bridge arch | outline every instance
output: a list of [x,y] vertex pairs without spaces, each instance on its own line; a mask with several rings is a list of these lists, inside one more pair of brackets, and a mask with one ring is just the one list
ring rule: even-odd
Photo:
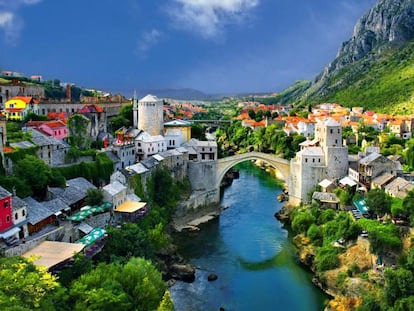
[[217,167],[216,183],[217,187],[220,187],[221,182],[225,175],[228,170],[239,163],[250,160],[262,160],[278,170],[280,173],[283,180],[287,181],[290,171],[290,163],[288,160],[280,158],[275,155],[258,152],[249,152],[228,157],[218,160]]

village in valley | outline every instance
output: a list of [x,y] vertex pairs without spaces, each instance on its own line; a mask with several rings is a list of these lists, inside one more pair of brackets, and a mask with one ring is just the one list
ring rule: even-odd
[[[94,144],[97,154],[105,155],[113,165],[108,179],[90,180],[79,176],[65,180],[65,187],[47,186],[46,193],[19,198],[14,185],[11,189],[1,186],[0,239],[1,248],[7,256],[21,256],[34,259],[35,264],[45,266],[51,271],[58,271],[72,261],[74,254],[81,253],[91,257],[99,253],[105,245],[108,226],[119,227],[126,223],[133,223],[144,217],[152,207],[137,194],[137,179],[144,197],[148,181],[158,168],[167,168],[173,180],[181,182],[189,180],[192,189],[186,204],[175,211],[175,220],[186,217],[201,200],[207,207],[218,203],[216,169],[223,142],[210,135],[210,140],[192,138],[193,115],[209,112],[205,107],[187,102],[168,102],[150,94],[139,99],[136,93],[131,99],[101,92],[92,96],[82,96],[77,100],[72,99],[71,84],[63,84],[67,95],[59,100],[45,99],[45,90],[41,84],[20,81],[18,75],[0,83],[0,103],[3,109],[0,121],[1,137],[0,141],[2,165],[6,176],[13,173],[21,152],[33,155],[52,168],[62,168],[86,162],[94,162],[94,156],[86,154],[74,154],[73,147],[87,144],[87,149]],[[228,124],[237,124],[251,135],[271,129],[280,132],[285,137],[299,136],[297,147],[289,161],[289,176],[286,180],[285,193],[286,206],[318,206],[318,210],[347,211],[354,221],[364,218],[398,226],[410,226],[409,212],[404,211],[404,204],[414,193],[414,175],[406,161],[409,151],[404,145],[412,139],[414,116],[402,116],[366,111],[361,107],[347,108],[330,102],[313,106],[308,112],[292,113],[292,105],[262,104],[258,98],[254,101],[234,100],[233,116],[227,118]],[[389,198],[390,206],[386,209],[369,207],[369,194],[377,190]],[[115,128],[110,120],[117,117],[125,106],[131,106],[132,125]],[[270,153],[259,143],[244,150],[233,144],[233,153],[257,151]],[[91,191],[99,191],[103,196],[94,204],[88,204]],[[383,267],[382,256],[373,256],[371,268]],[[334,241],[337,247],[345,248],[349,240],[342,236]],[[370,231],[361,229],[357,233],[360,239],[367,239]],[[16,131],[22,135],[8,131],[8,124],[20,124]],[[30,120],[27,116],[47,116],[46,120]],[[392,255],[394,259],[386,262],[396,266],[396,256]],[[185,223],[179,223],[179,228],[186,228]],[[79,145],[74,145],[76,134]]]

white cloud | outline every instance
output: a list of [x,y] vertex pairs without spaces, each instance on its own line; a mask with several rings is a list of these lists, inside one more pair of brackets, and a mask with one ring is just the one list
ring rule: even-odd
[[17,45],[21,30],[22,30],[24,23],[21,18],[17,18],[18,10],[22,7],[37,4],[44,0],[0,0],[0,32],[3,31],[6,44],[11,45]]
[[138,39],[137,49],[140,56],[145,56],[146,53],[157,44],[158,44],[162,36],[162,33],[156,29],[152,29],[152,30],[144,32],[142,34],[139,40]]
[[171,16],[173,25],[178,28],[196,32],[205,38],[214,38],[222,33],[224,25],[239,21],[241,17],[245,16],[248,12],[250,10],[259,4],[259,0],[172,0],[174,3],[168,12]]

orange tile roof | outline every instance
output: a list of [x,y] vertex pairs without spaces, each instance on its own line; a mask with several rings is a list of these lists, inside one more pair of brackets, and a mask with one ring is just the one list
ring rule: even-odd
[[8,146],[4,146],[3,149],[4,153],[9,153],[14,152],[14,149]]
[[45,122],[44,124],[51,128],[58,128],[67,126],[65,124],[65,123],[59,120],[55,121],[53,121]]
[[10,108],[6,109],[6,112],[20,112],[24,109],[22,108]]

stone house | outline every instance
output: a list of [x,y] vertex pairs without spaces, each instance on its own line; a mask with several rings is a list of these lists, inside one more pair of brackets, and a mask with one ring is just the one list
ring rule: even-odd
[[358,163],[358,168],[359,182],[365,186],[369,189],[373,180],[373,179],[385,173],[389,173],[392,175],[397,176],[398,168],[395,162],[380,154],[375,152],[374,152],[360,159]]
[[127,187],[119,182],[120,181],[114,181],[107,185],[102,188],[103,191],[104,201],[112,203],[113,207],[115,208],[119,206],[123,203],[125,202],[126,198],[127,191]]
[[87,196],[87,189],[98,189],[94,185],[84,178],[83,177],[79,177],[73,179],[67,180],[67,185],[65,188],[51,187],[48,189],[48,193],[49,199],[54,199],[58,198],[62,201],[69,206],[71,211],[76,211],[80,209],[84,204],[85,200]]
[[47,226],[51,225],[56,223],[56,218],[55,214],[41,203],[37,201],[31,197],[23,198],[27,205],[28,217],[27,216],[28,222],[28,231],[30,235],[40,231]]
[[29,84],[21,82],[16,79],[8,83],[0,83],[0,107],[4,107],[4,103],[10,99],[17,96],[32,97],[36,99],[40,99],[45,97],[44,86],[35,84]]
[[167,143],[164,137],[160,135],[153,136],[146,132],[141,132],[135,139],[135,145],[137,153],[138,160],[143,160],[148,158],[159,153],[167,150]]
[[181,146],[185,148],[189,151],[189,160],[192,161],[213,161],[217,160],[217,142],[213,141],[200,141],[196,139],[193,138],[186,143]]
[[392,181],[384,187],[385,192],[391,196],[394,197],[398,198],[403,199],[405,198],[408,192],[414,189],[414,185],[409,181],[405,180],[404,178],[398,177]]

